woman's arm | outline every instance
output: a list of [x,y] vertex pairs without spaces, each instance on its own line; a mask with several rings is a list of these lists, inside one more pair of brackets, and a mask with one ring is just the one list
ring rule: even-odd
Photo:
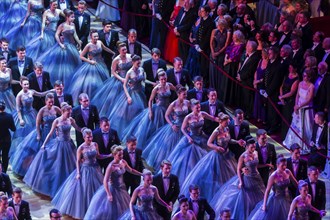
[[165,119],[167,122],[171,127],[173,131],[178,132],[179,128],[174,124],[173,123],[170,118],[170,116],[174,110],[174,106],[176,101],[175,101],[171,103],[167,109],[165,113]]
[[76,175],[76,179],[80,179],[80,162],[82,154],[82,147],[84,144],[84,143],[80,145],[77,150],[76,166],[76,173],[77,171]]
[[214,50],[213,45],[215,34],[215,33],[217,29],[213,29],[211,33],[210,42],[211,55],[214,60],[216,56]]
[[74,34],[74,38],[78,45],[78,50],[80,50],[82,45],[82,41],[80,40],[78,36],[74,25],[73,26]]
[[125,160],[122,160],[125,166],[126,171],[127,171],[132,174],[134,175],[141,176],[142,176],[142,173],[130,167]]
[[241,174],[244,162],[244,158],[243,153],[239,158],[237,168],[237,174],[239,179],[239,183],[240,182],[238,187],[241,188],[243,186],[242,175],[243,174]]
[[57,115],[62,115],[62,112],[60,108],[56,106],[53,106],[54,109]]
[[16,99],[16,109],[20,123],[21,126],[24,126],[25,122],[24,122],[21,111],[21,101],[22,91],[20,91],[17,96]]
[[71,117],[70,116],[70,121],[72,126],[78,131],[81,132],[81,128],[76,124],[75,120]]
[[105,174],[103,181],[103,184],[105,188],[105,192],[106,190],[108,200],[111,202],[113,201],[113,198],[110,190],[108,184],[108,182],[110,178],[111,173],[113,172],[112,167],[112,163],[111,163],[107,166]]
[[269,194],[272,187],[274,183],[274,175],[271,175],[268,180],[267,186],[264,196],[263,204],[262,209],[264,211],[266,211],[266,207]]
[[27,10],[27,12],[25,17],[22,23],[21,22],[21,27],[23,27],[24,26],[26,21],[30,15],[31,11],[31,5],[30,1],[28,1]]
[[113,155],[111,153],[107,155],[103,154],[100,154],[99,151],[98,144],[95,142],[92,143],[94,144],[97,154],[96,158],[97,157],[99,159],[104,159],[109,158]]
[[167,208],[170,213],[172,211],[172,207],[169,205],[164,201],[160,198],[157,187],[153,186],[154,195],[157,202]]
[[124,83],[125,79],[126,78],[122,78],[118,73],[117,70],[117,66],[119,62],[119,58],[120,59],[118,55],[113,61],[111,67],[111,72],[115,78],[116,78],[123,83]]
[[217,122],[219,122],[219,119],[218,118],[207,113],[208,112],[201,111],[201,113],[203,117],[204,118]]
[[57,42],[63,50],[64,48],[65,50],[65,46],[62,42],[61,44],[60,38],[61,37],[59,37],[61,33],[63,30],[63,23],[59,25],[57,29],[55,34],[55,38]]
[[188,140],[190,142],[188,143],[193,143],[193,140],[186,131],[187,127],[188,127],[189,123],[188,123],[190,119],[190,114],[185,117],[181,127],[181,130],[182,132]]
[[97,63],[96,62],[95,60],[91,60],[85,57],[85,56],[89,51],[89,50],[91,43],[88,43],[84,48],[83,50],[80,54],[80,59],[85,62],[87,62],[93,65]]
[[37,138],[38,142],[41,138],[41,134],[40,127],[42,123],[43,112],[44,112],[45,107],[42,107],[39,111],[36,118],[36,126]]
[[12,72],[10,68],[6,68],[8,69],[6,70],[10,76],[10,84],[20,84],[20,81],[16,80],[15,81],[12,77]]
[[296,179],[292,173],[289,169],[287,169],[287,173],[289,174],[290,179],[293,183],[295,186],[296,188],[298,185],[298,183]]
[[207,142],[208,147],[218,152],[224,152],[224,148],[220,147],[222,146],[216,146],[218,145],[214,144],[214,141],[219,134],[218,126],[212,133]]
[[53,133],[57,127],[58,123],[59,123],[58,120],[60,119],[57,118],[57,120],[56,118],[52,124],[52,125],[51,129],[42,145],[41,148],[44,149],[46,144],[49,140],[53,134]]
[[292,220],[292,218],[295,208],[296,210],[297,202],[297,198],[300,196],[297,197],[292,201],[289,212],[287,220]]
[[[288,98],[292,96],[297,92],[299,82],[300,81],[296,80],[291,87],[291,89],[288,93],[284,94],[281,95],[281,99]],[[283,85],[282,83],[281,90]]]
[[128,81],[130,76],[130,71],[128,71],[128,73],[126,75],[123,85],[124,91],[127,98],[128,105],[129,104],[133,103],[132,102],[132,100],[128,91],[127,86]]
[[151,93],[148,103],[149,115],[149,119],[152,120],[153,114],[152,109],[152,105],[153,101],[157,94],[159,87],[157,86],[155,87],[154,87]]
[[136,219],[133,206],[134,206],[135,203],[139,192],[140,191],[140,187],[139,187],[137,188],[133,191],[133,192],[130,202],[129,206],[131,214],[131,220],[135,220]]
[[32,95],[40,97],[43,97],[47,95],[47,93],[51,92],[55,92],[55,89],[48,90],[43,92],[39,92],[35,90],[31,89],[30,90],[32,93]]
[[104,45],[102,41],[98,40],[98,42],[100,42],[102,49],[111,54],[115,55],[115,52],[110,49]]
[[47,14],[49,11],[50,10],[46,10],[43,14],[42,19],[42,23],[41,30],[40,39],[43,39],[44,29],[46,25],[45,26],[47,18]]

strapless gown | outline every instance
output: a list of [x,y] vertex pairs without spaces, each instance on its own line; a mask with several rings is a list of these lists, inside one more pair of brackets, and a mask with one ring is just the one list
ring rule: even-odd
[[1,78],[0,79],[0,100],[2,100],[6,103],[6,107],[5,111],[8,113],[13,113],[16,109],[16,102],[15,97],[10,86],[10,76],[8,75],[7,77]]

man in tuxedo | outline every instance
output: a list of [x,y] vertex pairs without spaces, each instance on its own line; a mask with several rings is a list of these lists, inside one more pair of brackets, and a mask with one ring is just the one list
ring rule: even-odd
[[0,191],[1,191],[7,194],[9,196],[7,197],[12,197],[13,190],[11,181],[9,177],[6,173],[4,173],[2,168],[2,164],[0,162]]
[[292,53],[291,64],[298,67],[298,69],[297,70],[300,77],[302,76],[302,73],[304,65],[304,52],[302,46],[301,48],[302,42],[300,38],[295,38],[291,40]]
[[[308,178],[305,180],[308,184],[309,191],[308,194],[310,194],[312,198],[311,205],[317,209],[320,210],[325,210],[326,200],[326,193],[325,182],[322,181],[318,179],[319,177],[319,170],[314,166],[312,166],[308,168]],[[317,220],[321,220],[322,219],[319,214],[311,211],[307,214],[309,215],[309,219]]]
[[298,22],[296,28],[296,29],[300,29],[302,32],[302,36],[301,38],[302,42],[302,46],[303,50],[305,50],[311,47],[313,43],[312,38],[313,40],[313,32],[311,23],[309,22],[310,14],[308,11],[302,10],[298,15]]
[[220,212],[220,220],[231,220],[231,210],[228,208],[222,208]]
[[50,210],[49,214],[50,218],[50,220],[62,220],[62,215],[59,210],[55,209],[51,209],[53,210]]
[[[307,178],[307,162],[300,157],[301,153],[301,147],[296,143],[295,143],[290,146],[291,157],[287,159],[287,169],[289,169],[292,173],[298,182],[298,180],[303,180]],[[296,195],[297,189],[293,184],[290,184],[289,189],[291,191],[291,195],[294,197]]]
[[2,153],[3,168],[5,168],[3,170],[6,174],[9,159],[8,156],[11,145],[11,138],[10,129],[13,133],[16,129],[13,117],[11,114],[5,112],[6,104],[4,100],[0,100],[0,125],[1,123],[0,130],[0,149]]
[[187,59],[189,50],[189,45],[185,42],[189,42],[189,37],[191,29],[192,26],[196,19],[197,15],[196,11],[193,7],[193,2],[189,0],[184,0],[184,4],[182,8],[180,10],[174,22],[174,33],[180,38],[178,46],[179,51],[179,55],[182,59],[185,64]]
[[327,63],[328,67],[328,71],[329,71],[330,63],[330,37],[328,37],[324,39],[322,43],[322,46],[325,52],[323,57],[322,60],[323,61]]
[[62,10],[63,12],[66,8],[67,9],[73,10],[74,8],[73,4],[71,0],[57,0],[58,4],[58,8]]
[[319,63],[321,62],[323,57],[325,53],[324,49],[322,47],[322,42],[324,39],[324,33],[320,31],[318,31],[314,33],[313,38],[313,44],[311,48],[310,49],[314,52],[316,59],[317,57],[317,62]]
[[[30,87],[30,89],[32,89],[38,92],[44,92],[53,88],[50,81],[50,77],[48,72],[44,71],[43,70],[43,66],[40,62],[36,62],[34,65],[34,72],[30,73],[28,76]],[[45,100],[44,97],[34,97],[33,106],[38,112],[45,104]]]
[[279,38],[279,47],[281,47],[286,44],[289,44],[291,40],[292,27],[293,29],[291,22],[287,20],[285,20],[282,24],[282,29],[283,31]]
[[[258,44],[254,41],[249,40],[246,45],[246,56],[245,60],[241,63],[240,67],[237,73],[237,80],[240,81],[243,86],[247,86],[248,87],[253,88],[254,75],[258,65],[260,58],[259,54],[256,52]],[[253,106],[250,104],[254,102],[254,98],[255,92],[250,90],[243,87],[241,89],[241,105],[244,111],[247,119],[251,118],[253,113]]]
[[[92,130],[93,130],[97,127],[99,127],[99,114],[97,109],[96,106],[90,104],[88,95],[85,93],[81,93],[79,96],[79,103],[81,104],[72,109],[72,118],[74,118],[78,126],[82,128],[82,127],[86,127]],[[77,146],[80,146],[84,141],[81,132],[77,131],[76,132],[75,131],[76,135]]]
[[203,77],[199,76],[195,76],[194,79],[194,88],[188,90],[187,94],[187,98],[188,100],[193,99],[200,100],[198,101],[203,102],[207,101],[208,97],[207,96],[208,90],[204,88],[203,87]]
[[167,70],[166,63],[163,59],[160,58],[161,52],[158,48],[153,48],[151,51],[151,58],[145,61],[144,61],[142,66],[146,74],[146,81],[150,83],[146,83],[145,88],[145,92],[147,99],[148,100],[149,100],[152,90],[158,80],[158,76],[157,73],[158,69],[162,68],[165,72]]
[[75,19],[74,21],[76,32],[78,36],[78,37],[82,42],[82,49],[85,47],[88,41],[88,37],[90,33],[90,14],[89,16],[86,12],[85,14],[86,6],[86,2],[83,0],[81,0],[78,2],[77,11],[75,11]]
[[[142,160],[142,150],[136,148],[137,144],[137,140],[135,136],[132,135],[127,138],[126,143],[126,147],[123,152],[123,159],[127,162],[130,167],[142,173],[144,166]],[[135,189],[140,185],[141,177],[126,172],[124,175],[124,180],[127,190],[130,190],[130,195],[132,195]]]
[[276,161],[277,157],[274,145],[267,142],[267,132],[263,129],[258,129],[256,133],[257,139],[256,149],[258,153],[259,162],[258,169],[259,172],[262,178],[265,185],[266,187],[267,185],[268,179],[270,174],[276,169]]
[[329,111],[330,103],[330,94],[329,96],[330,90],[330,76],[327,70],[328,70],[328,66],[326,62],[322,61],[318,64],[318,76],[314,84],[314,89],[313,108],[315,112],[317,112],[321,111],[326,113]]
[[[222,113],[228,114],[226,111],[223,103],[217,99],[217,93],[214,88],[213,90],[212,88],[208,90],[208,101],[201,103],[201,110],[206,112],[212,116],[217,117],[221,111]],[[218,122],[212,121],[207,119],[204,123],[203,130],[207,135],[211,135],[214,130],[219,124]]]
[[190,185],[189,188],[190,197],[188,200],[189,206],[189,210],[192,210],[195,214],[197,220],[203,220],[205,215],[205,211],[209,216],[208,220],[214,220],[215,218],[215,213],[213,209],[205,198],[200,198],[200,190],[199,186],[195,185]]
[[278,47],[279,45],[279,41],[280,35],[279,37],[280,33],[275,30],[274,30],[270,32],[268,36],[268,41],[270,42],[270,46],[274,46]]
[[22,191],[20,188],[16,187],[13,191],[13,195],[12,200],[9,201],[9,206],[13,208],[18,219],[19,220],[31,220],[30,209],[28,201],[22,200]]
[[[170,161],[166,160],[163,160],[161,164],[161,172],[154,176],[153,180],[153,184],[157,187],[159,194],[160,198],[166,202],[168,204],[172,206],[176,201],[178,197],[180,190],[178,178],[176,175],[171,174],[172,165]],[[166,207],[163,206],[156,202],[154,202],[154,205],[158,214],[166,220],[170,220],[171,218],[171,212],[168,211]]]
[[54,84],[55,93],[54,96],[54,105],[59,107],[59,108],[61,107],[61,103],[65,102],[72,106],[73,104],[73,102],[71,94],[64,93],[64,85],[62,81],[60,80],[56,80]]
[[132,55],[134,55],[134,54],[139,56],[142,57],[142,48],[141,43],[137,42],[137,31],[134,29],[130,29],[128,32],[127,40],[125,42],[127,48],[129,53]]
[[[250,132],[249,123],[244,120],[244,114],[243,110],[237,108],[234,112],[234,120],[229,123],[228,128],[229,126],[230,137],[236,141],[241,140],[245,140],[247,136],[250,136]],[[238,143],[234,144],[230,143],[229,146],[230,152],[231,150],[234,154],[237,161],[240,156],[245,150],[244,146],[240,146]]]
[[[26,76],[33,71],[34,66],[33,63],[32,58],[26,56],[26,50],[24,46],[18,46],[16,52],[17,57],[13,57],[9,60],[8,65],[12,72],[12,79],[19,81],[21,76]],[[18,84],[14,84],[13,86],[12,84],[12,89],[15,96],[16,96],[21,89],[21,86]]]
[[310,146],[312,146],[311,153],[308,160],[308,165],[310,166],[312,165],[324,170],[328,148],[328,127],[325,118],[325,114],[322,112],[317,112],[314,117],[314,124],[313,128],[311,141]]
[[9,41],[5,38],[1,38],[3,39],[0,39],[1,44],[0,51],[0,56],[2,56],[6,59],[7,63],[8,63],[10,59],[16,56],[15,51],[14,51],[10,49],[9,48]]
[[[111,29],[112,25],[111,21],[109,20],[103,20],[102,23],[103,29],[98,31],[99,36],[99,40],[101,40],[104,45],[110,49],[116,53],[114,54],[118,54],[117,45],[116,45],[119,40],[119,36],[118,32]],[[104,49],[102,52],[102,56],[106,64],[109,71],[110,74],[111,72],[112,56],[107,52]]]
[[[111,148],[114,144],[120,145],[120,140],[119,138],[116,130],[110,128],[110,123],[107,117],[101,117],[100,120],[100,127],[94,130],[93,133],[93,141],[95,141],[98,145],[99,153],[102,154],[106,155],[111,154]],[[111,161],[113,159],[107,158],[105,159],[98,159],[98,164],[99,162],[100,166],[104,174],[108,165]]]

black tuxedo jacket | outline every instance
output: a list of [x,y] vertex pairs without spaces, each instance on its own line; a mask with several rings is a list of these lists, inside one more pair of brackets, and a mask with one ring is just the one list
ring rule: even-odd
[[311,23],[310,22],[308,23],[303,27],[300,27],[300,28],[302,32],[302,39],[301,37],[302,43],[302,48],[305,50],[309,48],[313,45],[313,33],[315,32],[313,32]]
[[[64,97],[64,102],[67,102],[69,105],[73,106],[73,100],[71,95],[69,94],[64,93],[63,95]],[[60,108],[61,107],[60,104],[59,99],[56,93],[54,93],[54,105]]]
[[315,142],[313,143],[320,145],[318,146],[323,146],[327,151],[328,137],[327,139],[328,128],[327,123],[325,123],[320,136],[318,140],[316,140],[317,131],[318,129],[318,125],[314,123],[313,128],[312,136],[311,141]]
[[[76,123],[80,128],[85,127],[87,127],[92,130],[99,126],[99,114],[97,109],[96,106],[92,105],[89,105],[89,117],[88,122],[89,123],[85,124],[82,114],[81,105],[77,105],[79,106],[74,107],[72,111],[72,118],[74,118],[76,122]],[[76,137],[77,145],[79,146],[83,143],[83,139],[82,134],[78,131],[76,131]]]
[[[215,213],[213,209],[209,204],[206,199],[202,198],[199,198],[198,201],[198,205],[199,209],[198,213],[196,217],[197,220],[203,220],[205,215],[205,212],[208,213],[209,216],[209,220],[214,220],[215,218]],[[193,212],[193,202],[190,197],[188,202],[189,204],[189,210],[192,210]]]
[[[50,76],[48,72],[44,71],[43,70],[42,77],[42,89],[40,89],[37,78],[35,72],[30,73],[28,76],[29,81],[30,85],[30,89],[37,90],[35,91],[42,92],[52,89],[52,86],[50,80]],[[33,107],[38,111],[45,105],[45,101],[44,97],[39,97],[35,96],[34,99],[33,103]]]
[[[66,4],[66,8],[71,10],[75,9],[74,8],[73,4],[71,0],[65,0]],[[60,4],[61,0],[56,1],[58,2],[58,7],[60,10]]]
[[313,99],[313,107],[316,112],[320,111],[324,111],[325,107],[329,109],[330,105],[330,94],[329,96],[330,90],[330,74],[328,73],[326,73],[323,78]]
[[[132,163],[129,156],[128,150],[126,147],[123,152],[123,159],[127,162],[129,166],[138,171],[141,172],[143,171],[144,167],[142,160],[142,150],[140,149],[135,149],[135,167],[132,166]],[[141,177],[136,175],[131,174],[127,172],[124,175],[124,181],[126,185],[126,186],[130,185],[134,183],[137,185],[140,183]]]
[[[207,135],[211,135],[212,133],[219,124],[220,123],[216,122],[206,119],[204,122],[203,130]],[[216,108],[215,115],[213,116],[217,117],[220,112],[222,112],[226,114],[228,114],[225,109],[224,105],[221,101],[217,100],[215,104],[216,106]],[[209,114],[210,114],[210,110],[209,101],[208,101],[201,103],[201,110],[206,112]]]
[[[297,173],[295,177],[297,181],[306,179],[307,177],[307,170],[308,166],[306,161],[302,159],[299,159],[298,169]],[[287,159],[287,169],[289,169],[292,173],[294,176],[294,171],[293,166],[292,159],[291,157]],[[294,196],[293,194],[292,196]]]
[[[313,51],[317,60],[318,63],[321,62],[325,53],[324,49],[322,47],[322,43],[319,43],[314,49]],[[311,48],[312,50],[312,47]]]
[[[155,78],[153,73],[152,66],[152,60],[151,58],[145,61],[144,62],[142,66],[146,74],[146,79],[150,81],[154,82],[158,81],[158,78],[157,73]],[[145,95],[146,93],[147,100],[149,100],[153,87],[153,86],[149,84],[145,84]],[[163,59],[159,59],[158,68],[158,69],[162,68],[165,72],[167,70],[166,63]]]
[[245,85],[252,87],[253,87],[254,74],[257,68],[260,58],[258,51],[254,52],[244,64],[244,61],[242,62],[241,67],[239,70],[239,71],[241,82],[244,86]]
[[[180,192],[180,189],[178,177],[176,175],[170,174],[170,181],[169,188],[166,194],[165,195],[164,188],[162,173],[159,173],[153,177],[153,184],[157,187],[159,194],[160,198],[164,200],[167,203],[172,202],[173,204],[175,203]],[[156,208],[158,214],[167,219],[170,214],[166,208],[156,202],[154,202],[154,204]]]
[[[271,164],[275,167],[273,168],[276,169],[276,161],[277,157],[274,145],[269,143],[266,144],[267,148],[267,159],[266,163],[264,163],[261,151],[261,149],[258,143],[256,143],[256,149],[258,153],[259,163],[260,164],[262,165],[267,164]],[[269,167],[264,167],[262,168],[258,168],[258,170],[262,178],[265,185],[266,187],[267,185],[267,184],[269,176]]]
[[[185,69],[182,69],[180,81],[180,83],[182,86],[186,86],[186,84],[189,88],[193,88],[193,83],[190,76],[189,72]],[[175,86],[178,84],[176,80],[174,72],[174,68],[172,68],[166,71],[167,75],[167,81],[171,83]]]
[[83,14],[83,19],[82,24],[80,29],[79,24],[79,17],[80,15],[78,11],[75,11],[75,18],[74,22],[77,34],[80,40],[83,42],[82,47],[83,47],[87,44],[88,40],[88,37],[90,33],[90,15],[88,15],[85,11]]
[[[314,199],[313,200],[313,195],[314,197],[311,184],[309,180],[309,179],[304,180],[308,183],[309,193],[312,197],[312,203],[311,201],[312,206],[318,209],[319,210],[325,210],[326,200],[326,193],[325,182],[318,180],[316,183],[316,194]],[[310,219],[317,220],[321,220],[321,218],[318,214],[313,212],[309,212],[309,215]]]
[[[24,68],[22,74],[20,72],[18,66],[18,61],[17,57],[14,57],[10,59],[8,63],[8,67],[12,70],[12,78],[19,81],[21,76],[26,76],[33,71],[34,67],[32,58],[28,57],[25,57]],[[12,89],[15,96],[16,96],[21,89],[22,89],[20,85],[18,84],[14,84],[13,86],[12,84]]]
[[[244,139],[251,134],[250,133],[249,123],[245,121],[244,120],[240,126],[239,132],[237,138],[235,135],[235,125],[234,121],[231,121],[231,122],[228,126],[231,139],[237,140]],[[240,156],[245,150],[245,148],[237,144],[229,144],[229,148],[235,155],[235,157],[238,161],[238,159]]]
[[163,21],[167,22],[168,23],[170,19],[171,14],[175,5],[175,1],[173,0],[155,0],[154,7],[154,9],[155,13],[159,13],[161,16]]
[[[134,55],[136,55],[140,56],[142,59],[142,48],[141,43],[137,42],[135,42],[134,45],[134,53],[130,55],[136,54]],[[128,40],[127,40],[124,42],[126,45],[128,53],[130,53],[129,49]]]
[[273,63],[271,63],[269,62],[265,71],[265,75],[264,80],[265,89],[269,97],[270,98],[274,100],[278,100],[278,96],[280,87],[283,81],[282,77],[283,77],[280,73],[279,75],[280,65],[280,59],[277,58]]
[[[30,213],[29,203],[23,200],[21,200],[21,204],[19,209],[19,213],[15,213],[18,219],[19,220],[30,220],[32,219]],[[9,206],[13,208],[15,212],[15,208],[13,200],[10,200],[9,202]]]
[[1,123],[0,130],[0,143],[7,142],[5,143],[11,142],[11,135],[9,130],[14,131],[12,132],[16,131],[16,129],[14,121],[12,114],[6,113],[8,112],[2,112],[4,113],[0,113],[0,125]]
[[8,194],[8,197],[12,197],[12,192],[13,190],[11,181],[8,175],[7,174],[2,172],[1,174],[0,172],[0,191],[1,191]]
[[[286,34],[284,33],[283,32],[279,38],[279,47],[280,49],[283,45],[288,44],[290,43],[291,39],[291,34],[292,32],[291,31]],[[285,36],[284,40],[280,41],[283,35],[285,35]]]
[[[185,9],[182,7],[179,12],[174,22],[174,27],[176,27],[178,32],[180,33],[180,38],[181,38],[187,41],[189,40],[190,31],[192,26],[196,20],[197,16],[194,9],[192,8],[185,12]],[[183,19],[182,17],[184,15]],[[181,20],[182,18],[182,21]]]
[[[8,49],[8,53],[6,61],[7,61],[7,64],[11,58],[16,57],[16,52],[10,49]],[[3,51],[0,47],[0,56],[1,56],[5,57],[3,53]]]
[[298,70],[297,70],[301,78],[302,75],[302,71],[304,66],[304,57],[303,59],[304,53],[304,51],[301,47],[296,53],[293,57],[293,53],[292,55],[291,64],[292,64],[298,67]]
[[212,31],[215,28],[215,24],[213,19],[209,16],[206,20],[202,19],[201,19],[199,27],[197,31],[197,34],[196,39],[197,43],[204,52],[204,53],[209,54],[210,52],[210,39]]
[[[187,99],[190,100],[194,98],[195,99],[197,99],[197,90],[195,88],[191,88],[193,89],[188,90],[187,95]],[[202,100],[200,100],[200,102],[204,102],[208,100],[207,93],[208,93],[207,89],[203,88],[202,91],[203,89],[202,94]]]
[[[101,40],[104,45],[109,48],[117,54],[118,53],[117,46],[118,45],[116,45],[119,40],[119,35],[117,31],[111,30],[110,31],[110,38],[109,43],[107,42],[105,38],[105,34],[103,30],[99,30],[98,32],[99,36],[99,40]],[[110,56],[110,54],[104,51],[103,53],[103,57],[105,60],[105,57]]]
[[[93,141],[97,143],[98,145],[100,155],[101,154],[110,154],[111,152],[111,147],[115,144],[119,145],[120,144],[120,140],[116,131],[112,129],[109,130],[108,139],[108,144],[106,147],[103,140],[103,136],[102,132],[100,128],[98,128],[93,131]],[[111,161],[111,158],[107,158],[107,159],[98,160],[99,163],[101,167],[106,169],[106,168]]]

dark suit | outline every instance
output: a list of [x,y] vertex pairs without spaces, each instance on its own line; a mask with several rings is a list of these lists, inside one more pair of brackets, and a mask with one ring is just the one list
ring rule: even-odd
[[[142,160],[142,150],[140,149],[135,149],[135,166],[132,165],[132,162],[130,158],[129,153],[127,148],[125,148],[123,152],[123,159],[127,162],[129,166],[138,171],[141,172],[143,171],[144,167]],[[127,172],[124,175],[124,180],[127,190],[130,188],[130,192],[131,196],[134,191],[140,184],[141,177],[136,175],[131,174]]]
[[[193,98],[198,100],[197,97],[197,89],[195,88],[191,88],[193,89],[188,90],[187,95],[187,99],[189,100],[193,99]],[[208,100],[207,93],[208,93],[207,89],[203,88],[202,91],[201,100],[198,101],[203,102],[204,102]]]
[[[62,5],[61,0],[57,0],[58,4],[58,8],[62,10],[62,12],[65,8],[66,9],[74,10],[74,6],[71,0],[65,0],[65,3],[63,4]],[[60,24],[64,22],[65,22],[65,18],[64,16],[60,16],[60,20],[59,20],[58,24]],[[45,7],[47,10],[48,6],[47,8],[45,4]]]
[[[317,209],[320,210],[325,210],[326,200],[326,193],[325,182],[321,181],[322,180],[317,180],[315,187],[316,191],[315,195],[313,195],[312,186],[309,180],[309,179],[304,180],[308,183],[309,192],[308,192],[312,197],[311,205]],[[312,220],[321,220],[321,218],[319,215],[319,214],[313,212],[309,212],[309,218]]]
[[[42,92],[52,89],[52,85],[51,85],[49,73],[45,71],[43,71],[42,76],[42,86],[41,90],[38,83],[38,80],[35,72],[30,73],[28,76],[29,81],[30,85],[30,89],[37,90],[35,91]],[[33,103],[33,107],[38,111],[45,105],[45,101],[44,97],[36,97],[35,95]]]
[[[199,207],[197,216],[196,217],[197,220],[204,220],[205,212],[208,213],[209,217],[209,220],[214,220],[215,218],[215,213],[213,209],[209,204],[207,200],[203,198],[199,198],[198,201],[198,207]],[[189,205],[189,210],[192,210],[193,212],[193,202],[190,197],[188,201]]]
[[79,22],[80,13],[77,11],[75,11],[75,18],[74,22],[76,30],[78,37],[82,42],[82,49],[85,47],[88,41],[88,37],[90,33],[90,15],[89,15],[85,12],[80,16],[83,16],[83,19],[81,27],[80,29]]
[[9,202],[9,206],[12,207],[15,212],[16,216],[17,216],[18,220],[30,220],[32,219],[30,213],[29,203],[23,200],[21,200],[21,203],[19,207],[19,213],[16,213],[15,208],[15,206],[13,200],[12,200],[10,201]]
[[[151,59],[145,60],[142,66],[146,74],[146,79],[152,82],[154,82],[158,81],[158,78],[157,71],[154,74],[153,69],[153,63],[152,65],[153,60]],[[148,84],[146,84],[145,87],[145,92],[147,99],[148,100],[149,100],[153,87],[152,85]],[[159,59],[158,66],[157,70],[161,68],[164,69],[165,71],[167,70],[166,63],[163,59]]]
[[292,54],[291,64],[297,66],[297,71],[300,77],[302,78],[302,73],[304,65],[304,60],[303,55],[304,57],[304,52],[302,48],[299,48],[297,52]]
[[[279,47],[280,49],[283,45],[288,44],[289,44],[291,40],[291,33],[293,32],[289,31],[291,32],[285,33],[283,32],[279,38]],[[283,37],[283,39],[281,42],[282,37]],[[284,38],[283,36],[284,35]]]
[[[244,121],[242,123],[239,127],[239,131],[237,137],[235,134],[235,124],[233,120],[228,126],[231,139],[238,140],[243,139],[241,140],[245,140],[246,137],[250,135],[250,131],[249,124],[248,122]],[[238,159],[240,156],[245,150],[245,148],[237,144],[229,144],[229,148],[235,155],[235,157],[238,161]]]
[[309,48],[313,45],[313,33],[314,33],[312,29],[312,26],[310,22],[308,22],[304,27],[300,26],[300,30],[302,31],[302,39],[301,37],[302,43],[302,48],[305,50]]
[[322,47],[322,43],[319,43],[313,50],[313,47],[311,47],[311,48],[314,53],[318,63],[321,62],[323,57],[325,53],[324,49]]
[[12,190],[13,190],[11,181],[9,177],[6,173],[0,173],[0,191],[1,191],[8,194],[8,197],[12,197]]
[[129,48],[128,40],[127,40],[124,42],[126,45],[128,53],[130,53],[131,55],[135,55],[133,54],[140,56],[142,59],[142,48],[141,43],[140,43],[136,41],[134,44],[134,50],[132,54],[131,52]]
[[[275,167],[273,168],[276,169],[276,161],[277,157],[274,145],[269,143],[266,144],[267,152],[267,159],[265,162],[263,159],[261,149],[258,143],[256,143],[256,149],[258,153],[259,163],[261,165],[267,164],[271,164]],[[267,184],[270,172],[268,171],[270,171],[269,167],[264,167],[262,168],[258,168],[258,170],[262,178],[265,185],[266,187],[267,185]]]
[[[119,40],[119,36],[117,31],[111,30],[110,31],[109,36],[109,40],[105,39],[105,34],[103,30],[99,30],[98,32],[99,36],[99,40],[101,40],[103,44],[117,54],[118,54],[117,45],[116,45]],[[106,64],[109,71],[109,73],[111,73],[112,55],[107,52],[104,49],[102,52],[102,56]]]
[[322,61],[326,62],[328,65],[328,72],[330,69],[330,52],[328,53],[325,52],[323,58],[322,56]]
[[[155,175],[153,179],[153,184],[157,187],[159,194],[160,198],[164,200],[167,204],[168,203],[172,202],[173,205],[176,201],[180,191],[179,183],[178,178],[176,175],[170,174],[169,179],[170,179],[169,186],[168,190],[166,194],[165,193],[163,178],[162,173],[158,173],[160,174]],[[163,206],[155,202],[154,204],[156,208],[157,213],[165,219],[163,220],[170,220],[171,218],[171,213]]]
[[323,76],[321,83],[320,83],[316,92],[316,94],[314,94],[313,103],[313,107],[315,112],[319,112],[320,111],[324,112],[325,107],[326,108],[329,109],[330,105],[330,94],[329,96],[330,90],[330,75],[329,73],[325,73]]
[[[13,80],[17,80],[19,81],[21,76],[26,76],[33,71],[34,67],[33,63],[32,58],[28,57],[25,57],[24,67],[21,75],[18,65],[18,58],[16,57],[14,57],[10,59],[8,63],[8,67],[12,70],[12,78]],[[20,85],[18,84],[14,84],[16,85],[12,85],[12,89],[15,96],[16,96],[21,89],[22,89]]]
[[[298,182],[300,180],[305,180],[307,177],[307,170],[308,166],[306,161],[302,159],[299,159],[298,166],[296,174],[295,175],[294,168],[292,161],[292,159],[291,157],[287,159],[287,169],[289,169],[292,173]],[[292,198],[294,198],[296,196],[297,188],[291,181],[289,188],[289,189],[291,193]]]
[[[111,153],[111,147],[115,144],[119,145],[120,144],[120,140],[118,136],[117,131],[110,129],[107,136],[108,136],[108,142],[106,147],[105,144],[103,137],[103,134],[100,128],[98,128],[93,131],[93,141],[97,143],[98,145],[99,153],[102,154],[106,155]],[[107,159],[98,159],[98,163],[100,164],[101,168],[105,171],[108,165],[111,161],[113,159],[109,158],[105,158]]]
[[[211,115],[217,117],[220,112],[227,114],[226,110],[225,109],[224,105],[221,101],[217,100],[215,103],[215,107],[216,109],[214,115],[211,114],[210,106],[209,101],[208,101],[201,103],[201,110],[206,112]],[[204,122],[203,130],[207,135],[211,135],[212,133],[219,124],[220,123],[216,122],[206,119]]]
[[[0,56],[2,56],[6,58],[7,64],[11,58],[16,57],[16,55],[15,51],[11,50],[8,48],[8,50],[5,54],[4,52],[0,47]],[[5,55],[6,53],[6,57]]]
[[328,147],[327,149],[328,139],[328,128],[327,123],[324,123],[324,127],[323,127],[320,135],[318,140],[316,140],[317,133],[319,126],[316,124],[314,124],[313,129],[311,141],[315,143],[318,146],[322,148],[318,150],[316,147],[317,146],[312,146],[312,150],[308,160],[308,164],[309,166],[313,165],[323,170],[325,166],[327,153]]
[[0,113],[0,122],[1,126],[0,127],[0,149],[2,152],[3,172],[5,172],[6,173],[8,165],[8,155],[11,144],[11,135],[9,130],[13,131],[12,132],[16,131],[15,122],[14,124],[13,116],[10,114],[5,112],[1,112],[3,113]]
[[[84,121],[84,119],[82,113],[82,109],[81,105],[79,105],[72,109],[72,118],[74,118],[76,122],[76,123],[80,128],[85,127],[86,127],[92,130],[99,126],[99,114],[97,109],[96,106],[92,105],[89,105],[89,115],[87,125]],[[76,135],[77,147],[81,145],[84,142],[83,139],[82,135],[79,131],[75,131]]]
[[[70,105],[73,106],[73,100],[71,95],[69,94],[64,93],[63,95],[64,99],[64,102],[66,102]],[[60,104],[59,98],[55,92],[54,94],[54,105],[60,108],[61,106],[61,102]]]

